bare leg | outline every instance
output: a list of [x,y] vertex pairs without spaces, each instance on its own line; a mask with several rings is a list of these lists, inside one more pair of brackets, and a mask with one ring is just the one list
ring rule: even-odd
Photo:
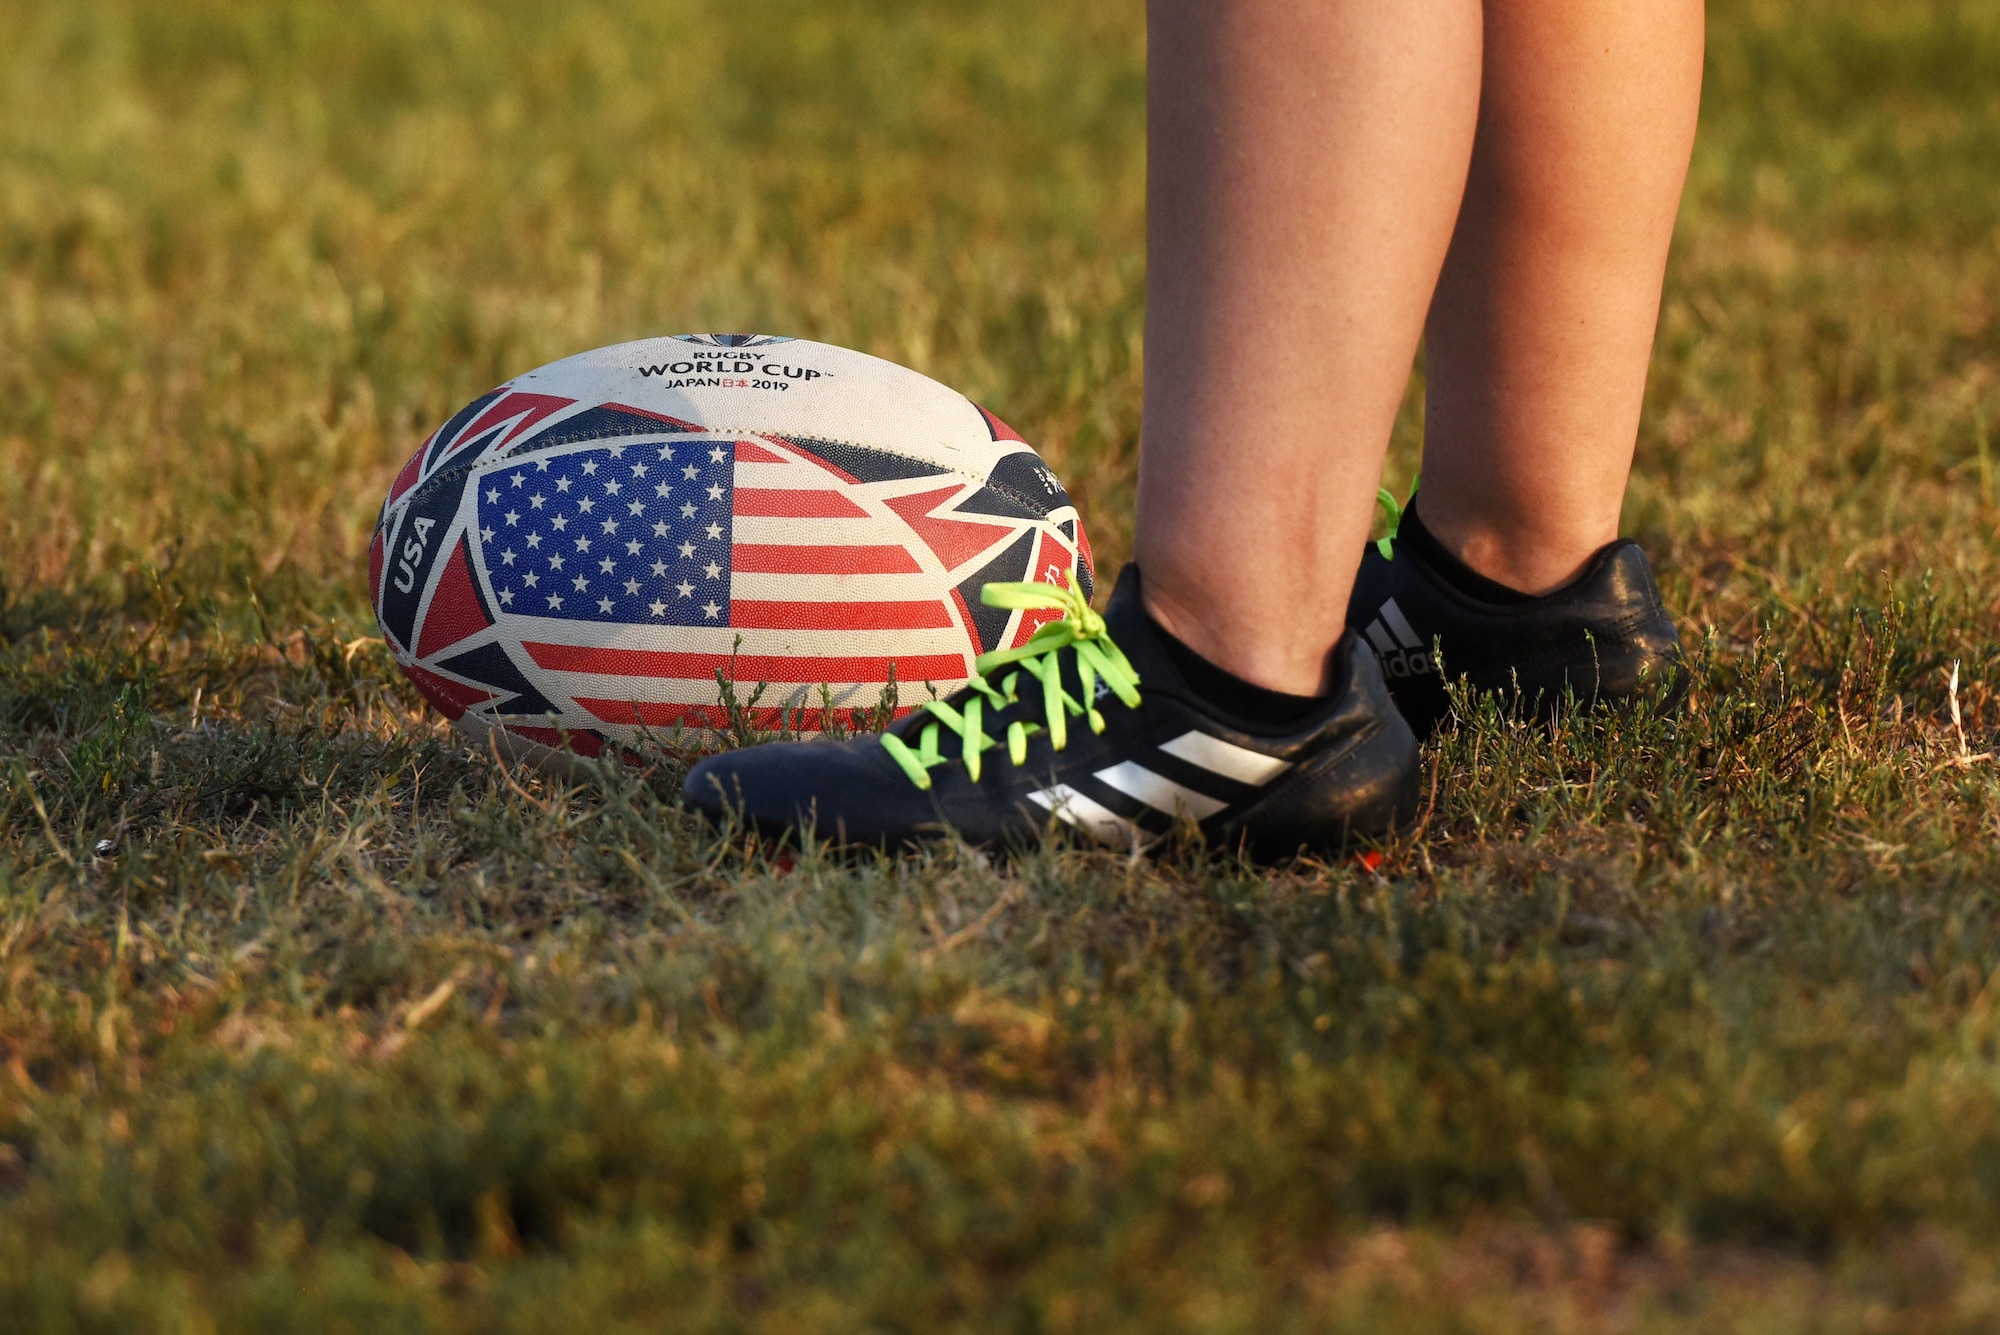
[[1427,405],[1421,512],[1424,525],[1479,573],[1528,593],[1550,591],[1577,573],[1594,550],[1614,539],[1635,441],[1668,248],[1692,144],[1700,87],[1704,20],[1701,0],[1486,0],[1483,92],[1469,184],[1427,327]]
[[1306,695],[1320,690],[1370,523],[1382,458],[1464,189],[1479,99],[1481,20],[1478,0],[1416,0],[1386,8],[1375,0],[1151,0],[1149,7],[1149,248],[1145,417],[1135,544],[1149,610],[1170,631],[1210,661],[1267,688]]

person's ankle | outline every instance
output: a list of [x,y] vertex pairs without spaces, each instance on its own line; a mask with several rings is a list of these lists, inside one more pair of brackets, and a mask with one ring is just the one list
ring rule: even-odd
[[1148,610],[1145,615],[1158,641],[1189,689],[1205,703],[1242,721],[1267,727],[1281,727],[1306,716],[1322,704],[1323,695],[1301,695],[1273,690],[1244,679],[1209,660],[1172,633]]
[[1419,493],[1405,510],[1396,538],[1444,576],[1447,582],[1469,596],[1490,603],[1526,602],[1556,594],[1576,580],[1603,545],[1541,540],[1525,543],[1485,525],[1452,523],[1448,517],[1441,522],[1418,514]]
[[1231,635],[1229,626],[1190,611],[1172,592],[1142,581],[1139,602],[1154,630],[1218,670],[1253,687],[1280,695],[1312,698],[1326,690],[1328,648],[1308,658],[1287,650],[1283,640],[1268,636],[1270,625],[1252,625],[1264,635]]

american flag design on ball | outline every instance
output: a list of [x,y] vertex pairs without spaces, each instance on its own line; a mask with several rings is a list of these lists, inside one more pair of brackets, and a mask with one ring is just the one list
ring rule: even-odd
[[831,345],[757,335],[697,335],[622,345],[553,364],[473,401],[428,439],[394,482],[370,551],[371,590],[385,637],[402,668],[434,706],[468,732],[593,753],[644,734],[727,726],[716,674],[735,682],[740,701],[762,686],[751,721],[809,731],[866,718],[894,679],[900,713],[963,682],[980,652],[1024,642],[1041,618],[985,607],[978,594],[985,582],[1033,579],[1092,587],[1091,554],[1073,503],[1038,455],[996,417],[915,371]]
[[654,445],[611,445],[545,453],[484,475],[479,487],[476,518],[487,583],[501,609],[524,615],[618,624],[641,622],[669,625],[728,624],[735,443],[667,442]]

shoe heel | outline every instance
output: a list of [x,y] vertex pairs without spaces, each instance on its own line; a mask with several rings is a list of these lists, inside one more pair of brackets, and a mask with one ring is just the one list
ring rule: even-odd
[[1355,840],[1381,838],[1405,827],[1416,818],[1422,798],[1419,744],[1409,724],[1392,709],[1374,727],[1348,746],[1315,758],[1274,787],[1264,799],[1243,813],[1237,823],[1252,853],[1263,861],[1300,853],[1333,854]]

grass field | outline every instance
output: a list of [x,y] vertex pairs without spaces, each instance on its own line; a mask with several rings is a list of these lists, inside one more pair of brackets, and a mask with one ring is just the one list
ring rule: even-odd
[[[704,832],[677,808],[674,764],[563,789],[461,749],[392,671],[365,606],[363,543],[391,473],[430,425],[503,377],[581,348],[678,329],[768,329],[864,347],[959,386],[1022,428],[1071,484],[1108,567],[1128,550],[1140,372],[1143,37],[1140,4],[456,0],[0,0],[0,1331],[122,1331],[1955,1331],[2000,1327],[2000,777],[2000,187],[2000,5],[1988,0],[1717,0],[1704,109],[1625,526],[1649,546],[1699,663],[1685,718],[1571,721],[1554,736],[1487,717],[1436,744],[1426,825],[1380,866],[1256,870],[1194,847],[1148,862],[1060,847],[1000,869],[948,847],[891,860],[779,862]],[[1397,487],[1415,466],[1413,408],[1390,461]]]

